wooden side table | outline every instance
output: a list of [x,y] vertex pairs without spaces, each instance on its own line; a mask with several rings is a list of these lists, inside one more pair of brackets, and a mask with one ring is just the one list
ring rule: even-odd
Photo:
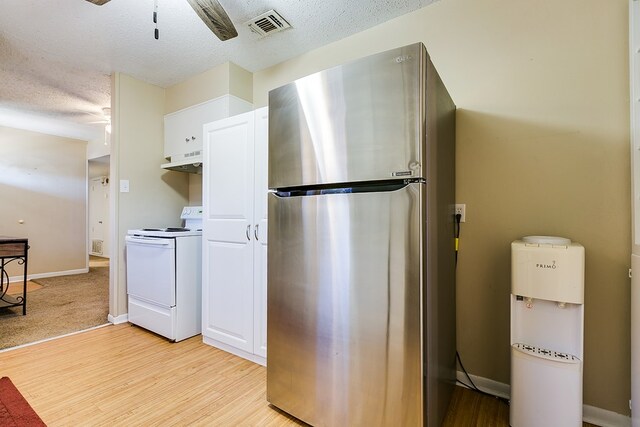
[[[26,316],[27,288],[27,269],[28,251],[29,247],[27,238],[20,238],[0,236],[0,308],[22,306],[22,314]],[[22,295],[13,296],[7,294],[9,283],[9,276],[6,270],[6,266],[13,262],[23,267],[23,291]]]

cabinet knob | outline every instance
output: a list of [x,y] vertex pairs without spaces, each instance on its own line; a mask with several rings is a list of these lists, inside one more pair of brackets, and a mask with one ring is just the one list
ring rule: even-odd
[[192,135],[191,140],[195,140],[196,138],[197,137],[193,136]]
[[189,142],[190,139],[187,137],[186,139],[185,137],[185,142]]

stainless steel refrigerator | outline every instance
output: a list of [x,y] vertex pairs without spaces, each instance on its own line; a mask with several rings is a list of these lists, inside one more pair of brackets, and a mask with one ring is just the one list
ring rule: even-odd
[[269,169],[267,323],[267,400],[277,407],[306,422],[318,426],[435,426],[441,423],[455,383],[455,283],[453,210],[455,183],[455,107],[421,42],[368,57],[296,80],[269,93]]

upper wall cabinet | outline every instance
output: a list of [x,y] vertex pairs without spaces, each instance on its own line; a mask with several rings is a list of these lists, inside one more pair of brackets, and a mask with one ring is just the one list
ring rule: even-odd
[[181,170],[179,166],[197,162],[202,163],[203,124],[247,112],[252,110],[252,104],[232,95],[225,95],[164,116],[164,156],[171,162],[162,166],[163,168]]

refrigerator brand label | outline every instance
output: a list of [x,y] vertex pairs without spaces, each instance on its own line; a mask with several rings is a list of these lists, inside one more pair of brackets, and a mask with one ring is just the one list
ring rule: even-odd
[[397,177],[408,176],[412,176],[414,172],[410,171],[400,171],[398,172],[393,172],[392,171],[391,176]]
[[400,63],[413,59],[411,55],[402,55],[395,58],[395,62]]

